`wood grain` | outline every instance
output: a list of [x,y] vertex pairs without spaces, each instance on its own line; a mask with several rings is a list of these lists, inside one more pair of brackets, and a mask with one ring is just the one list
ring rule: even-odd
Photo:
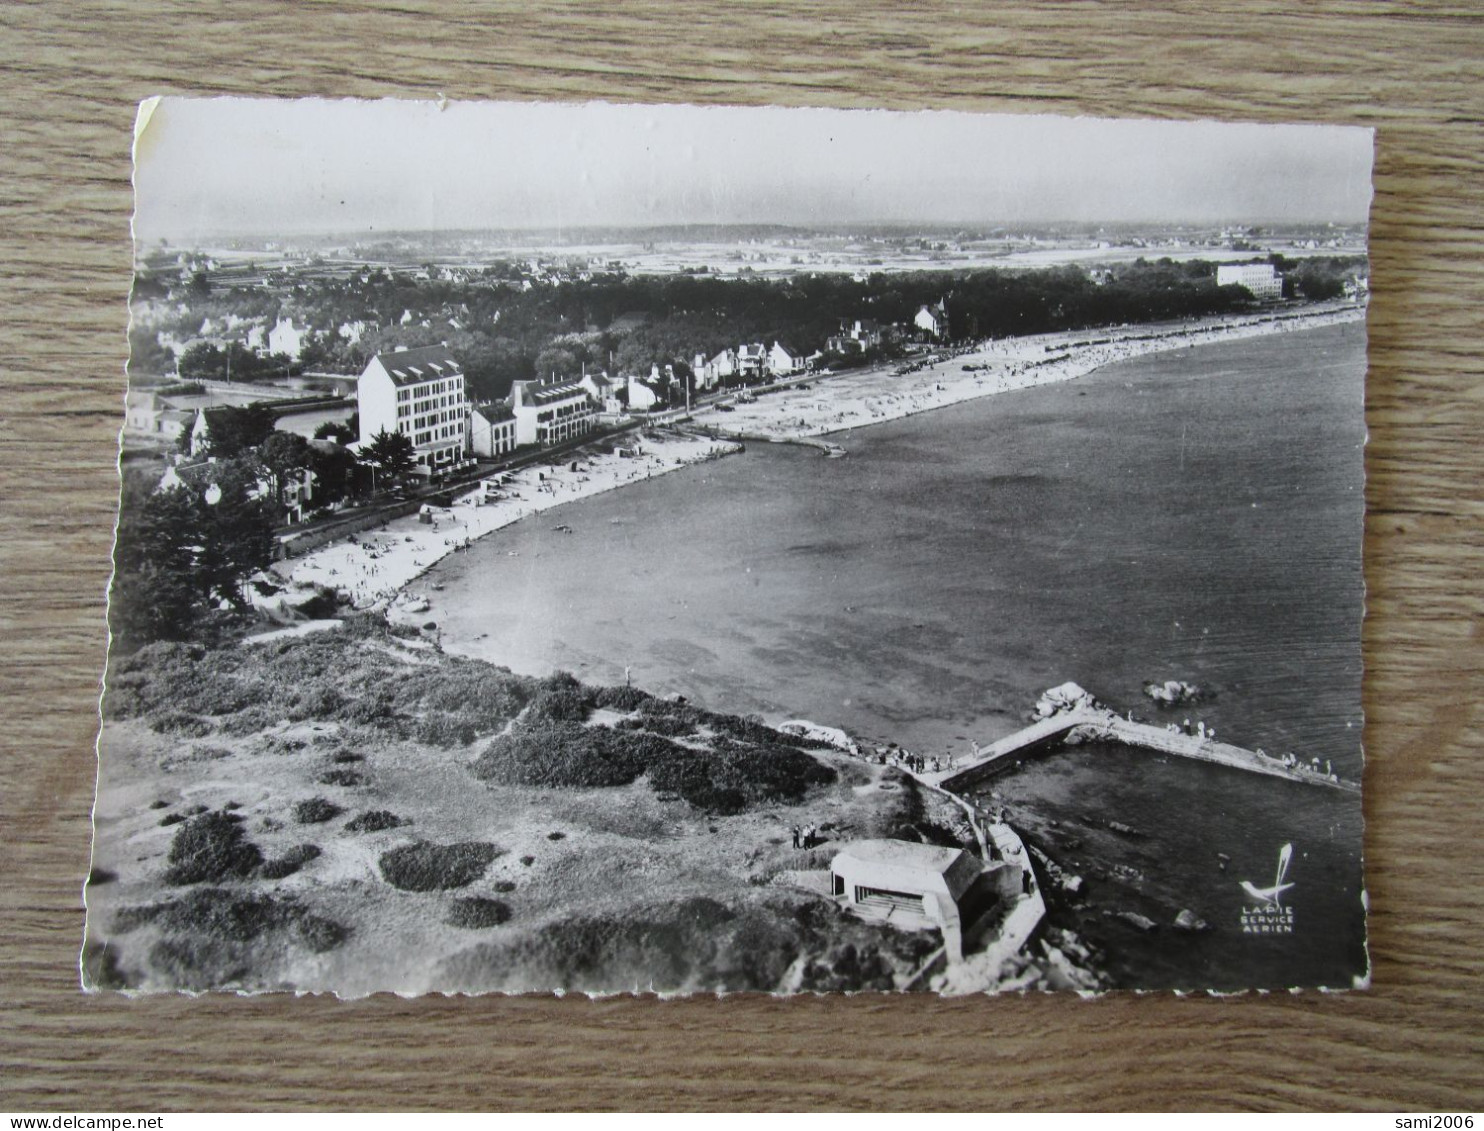
[[[224,5],[212,16],[193,4],[16,2],[0,7],[0,245],[5,411],[0,417],[0,818],[0,1109],[424,1108],[1480,1108],[1484,1103],[1481,957],[1484,622],[1480,587],[1484,310],[1484,16],[1477,4],[1239,3],[977,5],[837,3],[657,3]],[[80,995],[77,976],[109,560],[129,278],[129,134],[137,99],[165,92],[703,102],[959,109],[1368,124],[1378,127],[1368,408],[1367,845],[1375,987],[1367,993],[1216,1000],[1167,996],[961,1000],[854,998],[657,1000],[208,998],[131,1000]]]

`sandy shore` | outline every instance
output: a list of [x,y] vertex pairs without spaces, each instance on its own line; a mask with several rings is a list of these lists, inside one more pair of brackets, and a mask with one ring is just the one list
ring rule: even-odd
[[[712,405],[695,412],[697,426],[724,434],[793,441],[830,435],[986,396],[1078,378],[1110,363],[1157,352],[1365,319],[1364,307],[1345,306],[1295,315],[1259,315],[1004,339],[901,373],[903,363],[810,378],[806,388],[788,386],[723,411]],[[324,586],[344,593],[357,608],[393,602],[410,583],[443,557],[463,549],[475,540],[533,514],[733,452],[738,446],[725,439],[657,432],[645,436],[638,459],[598,453],[595,448],[574,457],[579,468],[528,468],[510,474],[501,499],[481,504],[476,490],[435,511],[431,526],[412,515],[275,566],[278,577],[297,587]],[[413,617],[418,613],[417,594],[407,594],[398,605]],[[268,600],[266,608],[282,607],[278,600]]]
[[1364,307],[1346,306],[1297,315],[1259,315],[1167,324],[1148,324],[1116,329],[1042,335],[996,341],[907,373],[898,373],[901,363],[809,379],[807,388],[790,387],[733,406],[730,413],[711,408],[695,414],[698,422],[721,433],[794,440],[830,435],[994,394],[1075,379],[1110,363],[1158,352],[1364,319]]
[[[439,560],[494,531],[567,502],[585,498],[737,451],[736,443],[660,432],[642,437],[637,458],[584,451],[570,456],[560,467],[530,467],[507,474],[499,499],[481,504],[478,488],[457,499],[451,508],[433,508],[431,524],[425,524],[414,514],[274,566],[279,577],[301,587],[322,586],[344,593],[358,609],[393,601],[405,587]],[[416,600],[403,603],[409,611],[416,611]]]

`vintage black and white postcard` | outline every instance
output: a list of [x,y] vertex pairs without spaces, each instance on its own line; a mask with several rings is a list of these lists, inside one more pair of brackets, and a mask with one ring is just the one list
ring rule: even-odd
[[161,99],[140,107],[127,400],[83,984],[126,991],[523,992],[1283,990],[1367,985],[1360,784],[1363,465],[1372,132],[1355,128],[739,108]]

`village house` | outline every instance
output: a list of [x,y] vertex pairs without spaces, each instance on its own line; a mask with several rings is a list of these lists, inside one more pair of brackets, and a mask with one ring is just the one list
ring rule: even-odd
[[[703,361],[697,373],[706,388],[715,388],[738,373],[738,356],[736,350],[726,349],[719,352],[708,361]],[[698,359],[703,355],[697,355]]]
[[1281,300],[1283,293],[1283,277],[1271,263],[1250,263],[1246,264],[1222,264],[1217,267],[1217,286],[1235,285],[1244,287],[1259,301]]
[[766,370],[768,350],[761,342],[741,344],[736,352],[736,373],[744,380],[755,380],[761,377]]
[[126,394],[125,432],[175,444],[190,425],[194,423],[194,410],[180,404],[163,390],[131,389]]
[[469,424],[469,413],[463,369],[444,347],[436,346],[378,354],[368,364],[357,384],[360,445],[367,445],[379,432],[399,432],[413,441],[416,473],[430,475],[449,471],[464,462]]
[[292,318],[282,318],[267,332],[267,348],[270,353],[285,355],[297,361],[301,357],[302,348],[307,329],[297,327]]
[[470,424],[469,450],[472,454],[488,458],[493,458],[512,453],[517,445],[516,434],[517,428],[514,413],[507,400],[473,406],[470,412]]
[[589,433],[596,425],[596,406],[581,379],[553,378],[548,380],[527,380],[514,382],[510,396],[510,405],[516,421],[517,445],[538,444],[545,447]]
[[934,339],[941,339],[948,334],[948,320],[945,300],[941,299],[931,306],[923,305],[914,317],[913,324],[923,334]]
[[610,415],[622,415],[626,409],[627,379],[621,377],[613,378],[604,373],[591,374],[584,372],[580,382],[594,401],[601,412]]
[[626,378],[626,390],[627,404],[630,411],[638,412],[651,410],[659,401],[659,396],[656,389],[652,383],[644,381],[635,376],[631,375]]
[[695,390],[699,392],[715,388],[719,383],[719,377],[710,369],[710,364],[703,353],[696,353],[691,360],[691,366]]
[[788,377],[804,372],[806,367],[806,357],[802,352],[782,342],[775,340],[767,356],[767,370],[775,377]]
[[876,839],[851,842],[831,861],[831,893],[845,908],[862,917],[884,921],[905,929],[939,929],[949,961],[961,961],[965,946],[979,933],[989,912],[1005,900],[1012,900],[1021,894],[1022,869],[1003,860],[986,864],[968,851],[899,840]]
[[[165,468],[156,491],[167,491],[180,488],[200,493],[212,504],[221,494],[220,480],[230,464],[210,459],[195,463],[173,464]],[[312,508],[317,478],[313,471],[306,467],[287,472],[281,487],[281,505],[277,514],[280,520],[289,523],[297,523],[305,520]],[[274,474],[260,461],[253,459],[249,462],[256,480],[248,493],[251,498],[272,500],[274,493]]]
[[875,321],[869,318],[841,321],[841,332],[828,338],[825,346],[830,352],[843,355],[853,350],[863,353],[880,345],[883,339],[883,328]]

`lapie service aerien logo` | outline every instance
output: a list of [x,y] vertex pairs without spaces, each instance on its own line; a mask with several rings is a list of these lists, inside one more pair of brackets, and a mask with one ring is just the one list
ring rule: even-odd
[[1290,843],[1283,845],[1279,853],[1276,874],[1272,886],[1261,889],[1249,881],[1241,881],[1240,885],[1250,901],[1242,906],[1241,923],[1243,932],[1251,934],[1293,934],[1294,916],[1293,909],[1284,903],[1284,894],[1296,885],[1284,882],[1293,856],[1293,845]]

